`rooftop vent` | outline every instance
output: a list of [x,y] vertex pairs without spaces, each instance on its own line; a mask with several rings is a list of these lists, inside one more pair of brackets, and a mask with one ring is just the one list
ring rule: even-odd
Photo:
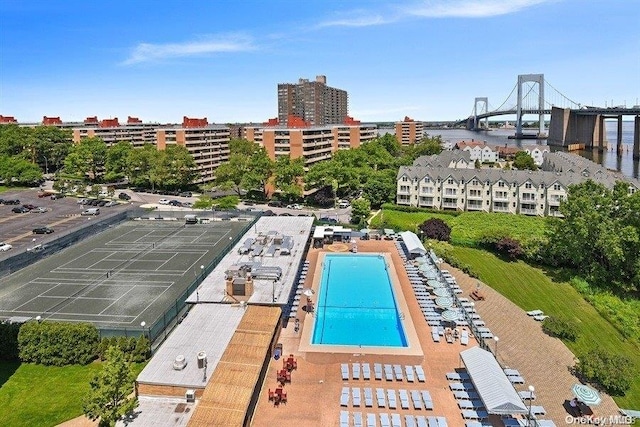
[[186,359],[185,359],[184,355],[178,355],[175,359],[173,363],[173,369],[176,370],[182,370],[186,367],[187,363]]

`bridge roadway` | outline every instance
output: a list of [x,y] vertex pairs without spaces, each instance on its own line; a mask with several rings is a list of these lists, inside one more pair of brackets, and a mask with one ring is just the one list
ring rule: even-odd
[[[596,108],[592,107],[579,109],[571,109],[571,112],[580,115],[589,116],[598,115],[615,117],[627,115],[640,115],[640,106],[635,106],[631,108],[620,108],[616,107],[610,108]],[[516,115],[518,110],[504,110],[502,111],[496,111],[480,114],[476,117],[478,121],[486,118],[505,115]],[[536,109],[523,109],[521,114],[542,114],[551,115],[552,109],[547,109],[542,110]],[[463,123],[469,119],[458,121],[458,123]]]

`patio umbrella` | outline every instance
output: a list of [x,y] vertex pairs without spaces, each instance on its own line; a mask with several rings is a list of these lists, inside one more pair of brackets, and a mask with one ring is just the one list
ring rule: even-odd
[[596,405],[600,404],[602,399],[597,391],[585,385],[577,383],[573,385],[572,390],[574,396],[587,405]]
[[422,271],[426,273],[435,273],[435,272],[434,268],[431,265],[424,263],[421,264],[420,263],[418,268]]
[[424,257],[418,257],[414,259],[419,265],[423,265],[423,264],[427,263],[427,259]]
[[435,288],[433,292],[433,294],[437,296],[438,297],[449,297],[451,296],[449,291],[445,288],[441,287],[442,288]]
[[427,281],[427,285],[435,289],[436,288],[444,288],[445,286],[444,284],[434,279],[431,279]]
[[453,322],[459,320],[460,316],[460,315],[459,311],[450,309],[448,309],[441,314],[441,316],[444,321],[448,321]]
[[440,307],[443,308],[448,308],[452,307],[454,302],[452,298],[448,297],[439,297],[435,299],[435,304]]
[[307,288],[303,290],[302,294],[308,297],[309,297],[313,296],[315,292],[311,288]]

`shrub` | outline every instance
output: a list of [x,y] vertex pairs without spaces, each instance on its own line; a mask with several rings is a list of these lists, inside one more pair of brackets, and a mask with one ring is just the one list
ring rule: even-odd
[[572,320],[552,316],[545,319],[542,325],[544,332],[551,336],[570,341],[575,341],[578,336],[578,325]]
[[94,325],[87,323],[31,322],[22,325],[18,335],[19,356],[22,361],[46,365],[61,366],[75,364],[86,365],[98,356],[99,333]]
[[0,322],[0,360],[5,360],[9,361],[18,360],[19,356],[18,345],[18,335],[21,324],[17,323],[8,323]]
[[578,364],[576,366],[576,372],[586,380],[598,384],[610,394],[617,395],[623,395],[631,387],[631,379],[637,375],[633,369],[630,359],[625,356],[613,354],[599,347],[591,349],[587,352],[580,355]]
[[451,228],[442,220],[438,218],[430,218],[420,225],[420,229],[426,238],[433,239],[440,241],[450,241]]
[[101,360],[105,360],[107,351],[111,347],[116,347],[121,351],[127,355],[128,359],[132,362],[145,362],[150,356],[150,342],[145,336],[133,337],[113,337],[106,337],[101,340],[98,347],[98,355]]
[[495,248],[498,253],[504,255],[513,260],[517,259],[523,256],[524,252],[518,241],[515,240],[508,237],[503,237],[495,243]]

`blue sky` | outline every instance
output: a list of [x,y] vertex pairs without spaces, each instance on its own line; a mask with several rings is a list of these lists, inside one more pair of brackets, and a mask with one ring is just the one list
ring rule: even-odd
[[506,99],[516,83],[518,74],[544,73],[547,81],[571,99],[586,105],[638,104],[640,96],[640,0],[423,0],[385,1],[341,0],[216,0],[166,0],[58,1],[0,0],[0,115],[13,115],[21,122],[40,121],[45,114],[72,121],[95,115],[100,118],[136,116],[147,122],[181,122],[182,116],[205,117],[216,123],[262,121],[277,115],[277,84],[326,74],[328,85],[349,91],[349,114],[363,121],[400,120],[406,115],[419,120],[452,120],[470,116],[475,97],[488,96],[490,107],[497,107]]

